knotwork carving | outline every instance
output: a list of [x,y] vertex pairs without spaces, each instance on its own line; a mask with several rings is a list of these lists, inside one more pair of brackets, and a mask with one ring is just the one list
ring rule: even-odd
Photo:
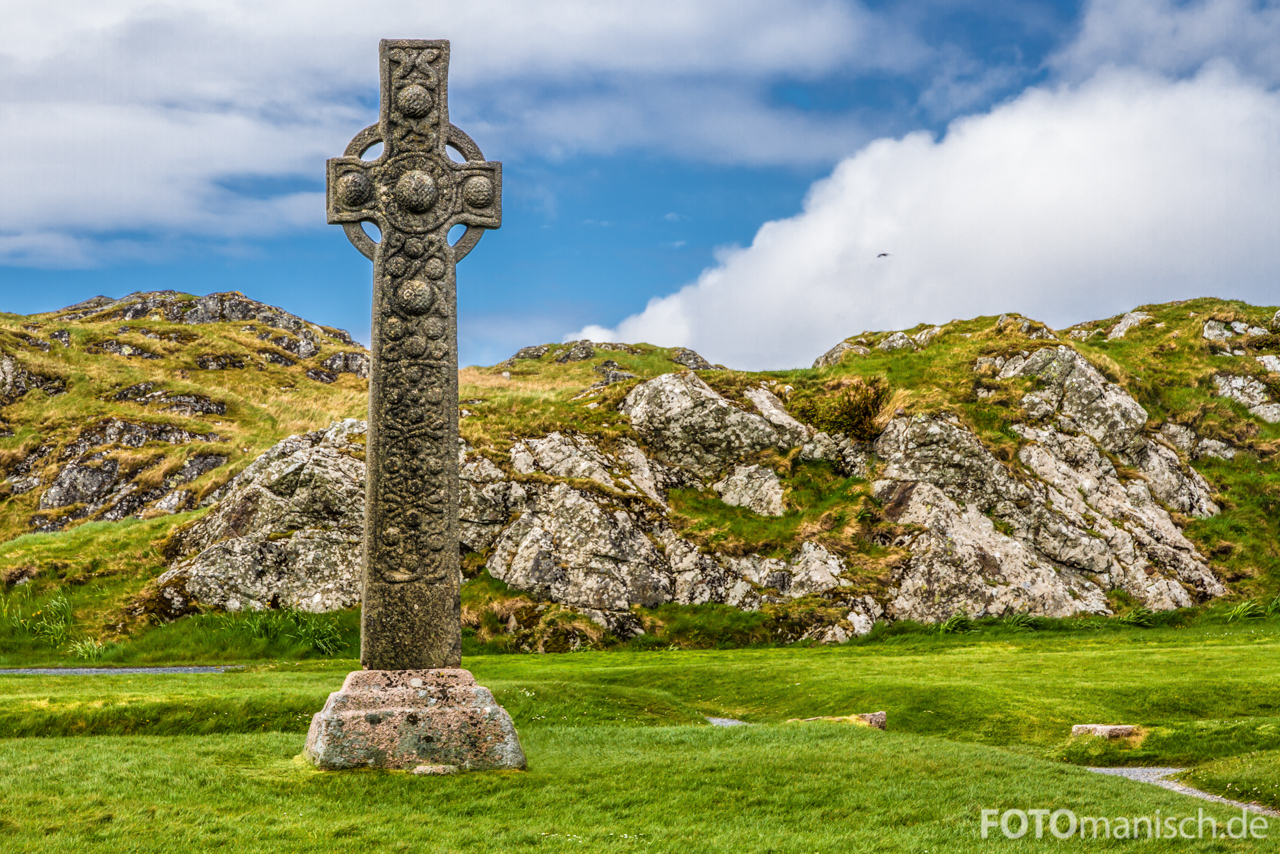
[[[328,161],[328,222],[342,225],[351,243],[375,264],[372,326],[362,663],[373,670],[456,666],[460,641],[458,610],[459,560],[457,525],[457,413],[456,263],[476,245],[485,230],[501,224],[501,163],[486,161],[476,143],[449,122],[447,94],[449,51],[448,41],[385,40],[380,43],[381,77],[380,120],[353,137],[343,156]],[[449,230],[460,223],[466,230],[455,244],[448,244]],[[376,243],[363,229],[366,222],[377,226],[381,239]],[[371,161],[362,158],[380,143],[384,150]],[[451,160],[446,148],[459,152],[464,162]]]

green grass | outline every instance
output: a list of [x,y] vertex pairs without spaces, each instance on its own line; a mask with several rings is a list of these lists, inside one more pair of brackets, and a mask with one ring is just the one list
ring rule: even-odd
[[1215,762],[1223,757],[1232,757],[1264,750],[1280,750],[1280,717],[1252,717],[1230,720],[1202,720],[1173,722],[1145,727],[1142,738],[1135,740],[1122,739],[1111,741],[1095,737],[1067,739],[1060,749],[1051,754],[1073,764],[1089,766],[1184,766]]
[[[1223,611],[1185,624],[1070,630],[1050,621],[1038,629],[977,621],[974,635],[903,628],[839,647],[584,652],[564,655],[467,657],[463,662],[512,714],[530,761],[530,771],[429,779],[398,773],[318,773],[298,758],[309,719],[357,662],[350,659],[283,661],[209,675],[0,676],[0,798],[6,850],[76,851],[258,850],[566,851],[978,851],[1016,843],[1020,850],[1112,850],[1124,842],[979,839],[981,809],[1070,809],[1083,816],[1194,815],[1201,806],[1224,826],[1234,812],[1145,785],[1092,775],[1073,762],[1194,765],[1191,784],[1261,799],[1275,779],[1280,701],[1280,624],[1270,619],[1227,622]],[[1067,738],[1072,723],[1133,722],[1148,731],[1132,752]],[[836,724],[787,724],[788,719],[881,710],[888,712],[888,733]],[[1151,850],[1244,851],[1256,843],[1217,840],[1141,843]],[[723,730],[704,725],[704,716],[737,717],[758,726]]]
[[[788,719],[886,709],[892,730],[988,744],[1058,759],[1072,724],[1114,722],[1166,728],[1161,756],[1180,750],[1195,759],[1196,745],[1209,742],[1190,725],[1199,722],[1275,718],[1280,698],[1280,625],[1270,621],[1245,625],[1204,623],[1192,627],[980,635],[901,634],[835,647],[781,647],[729,650],[594,651],[546,656],[485,655],[465,658],[465,665],[494,690],[520,726],[573,720],[594,725],[684,723],[706,716],[732,717],[759,723],[778,723]],[[280,720],[301,705],[319,703],[357,663],[350,659],[317,659],[252,665],[244,672],[151,680],[120,675],[109,689],[151,702],[172,702],[196,710],[207,704],[260,702],[265,693],[281,697]],[[93,726],[106,725],[101,681],[59,676],[4,677],[7,691],[0,699],[0,731],[20,724],[46,734],[96,731]],[[1201,758],[1220,758],[1233,742],[1244,752],[1266,744],[1224,732]],[[117,713],[136,722],[129,701]],[[94,707],[97,724],[80,721]],[[1133,764],[1151,764],[1145,754]]]
[[[1130,630],[1122,639],[1095,634],[1033,633],[998,641],[936,633],[863,647],[470,657],[464,662],[512,714],[530,761],[529,771],[428,779],[400,773],[319,773],[298,757],[308,721],[354,660],[282,663],[211,675],[6,676],[0,706],[0,776],[5,844],[15,850],[144,851],[227,849],[265,851],[357,850],[478,851],[977,851],[1016,843],[1020,850],[1113,850],[1119,840],[981,840],[981,809],[1070,809],[1083,816],[1194,815],[1201,806],[1224,826],[1234,812],[1148,786],[1097,776],[1059,760],[1063,736],[1074,722],[1129,721],[1148,726],[1147,750],[1165,743],[1161,758],[1210,759],[1188,754],[1196,743],[1213,742],[1216,756],[1240,755],[1203,764],[1192,784],[1262,787],[1273,780],[1276,751],[1257,753],[1275,728],[1280,694],[1280,638],[1234,624],[1215,634],[1173,629]],[[787,718],[888,710],[888,733],[836,724],[787,724]],[[1149,850],[1242,851],[1257,843],[1178,840]],[[723,730],[702,725],[705,714],[744,718],[759,726]],[[1196,724],[1197,716],[1219,718],[1218,725]]]
[[[1280,809],[1280,749],[1258,751],[1206,763],[1195,768],[1183,775],[1183,780],[1189,785],[1239,801],[1254,802],[1276,809]],[[1276,728],[1276,721],[1270,725]]]
[[[163,739],[130,736],[81,739],[0,741],[0,799],[12,807],[0,820],[9,849],[53,852],[239,850],[262,852],[336,851],[503,852],[519,850],[617,852],[972,852],[1013,845],[1029,851],[1131,850],[1129,843],[1113,840],[981,840],[981,809],[1069,808],[1082,815],[1193,815],[1200,804],[1164,791],[987,748],[837,725],[779,726],[751,728],[671,727],[643,729],[547,727],[521,732],[530,770],[419,779],[404,773],[317,773],[300,760],[301,737],[277,734]],[[1204,841],[1144,844],[1144,850],[1251,851],[1256,842]],[[1225,826],[1233,811],[1206,803],[1204,810]]]

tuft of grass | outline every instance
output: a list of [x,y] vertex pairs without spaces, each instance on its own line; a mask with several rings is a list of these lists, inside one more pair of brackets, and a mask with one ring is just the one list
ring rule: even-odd
[[962,611],[953,614],[937,626],[939,634],[967,634],[974,631],[972,618]]
[[887,420],[880,418],[890,401],[891,391],[889,383],[882,377],[866,378],[856,376],[830,380],[819,390],[798,391],[793,397],[789,408],[796,417],[825,432],[844,435],[863,441],[874,439],[881,431]]

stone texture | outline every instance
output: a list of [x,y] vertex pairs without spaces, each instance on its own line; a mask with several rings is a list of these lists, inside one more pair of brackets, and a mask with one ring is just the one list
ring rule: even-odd
[[836,345],[815,360],[812,366],[813,369],[819,369],[833,366],[839,364],[843,359],[846,353],[853,349],[853,345],[845,341],[841,341]]
[[58,314],[60,320],[137,320],[150,317],[190,325],[248,321],[293,333],[297,341],[306,341],[311,348],[324,338],[347,344],[352,344],[349,334],[342,330],[318,327],[282,310],[248,298],[237,292],[216,293],[193,299],[188,295],[171,290],[138,292],[119,299],[99,297],[62,309]]
[[143,382],[129,387],[113,395],[111,399],[117,401],[129,401],[144,406],[150,406],[164,411],[187,416],[208,415],[226,415],[226,403],[214,401],[205,396],[191,393],[181,393],[155,388],[156,384],[152,382]]
[[245,368],[245,362],[240,358],[235,356],[214,354],[201,354],[196,357],[197,368],[204,370],[218,370],[241,369]]
[[707,370],[711,370],[715,367],[696,352],[688,348],[676,347],[671,352],[671,357],[672,361],[692,371]]
[[[173,504],[174,498],[162,505],[156,502],[178,485],[189,482],[227,461],[223,455],[194,454],[179,471],[167,477],[160,487],[143,489],[133,482],[135,478],[150,467],[150,463],[127,470],[108,454],[112,447],[142,448],[151,443],[180,444],[221,441],[215,433],[198,434],[168,425],[132,422],[112,417],[86,429],[63,449],[59,457],[61,464],[37,504],[42,513],[32,519],[32,524],[41,531],[59,530],[69,522],[92,517],[105,521],[118,521],[130,516],[140,516],[148,509],[163,513]],[[17,467],[22,475],[30,472],[33,464],[47,456],[53,448],[43,447]],[[15,483],[17,491],[29,491],[39,486],[40,478],[32,477]]]
[[362,379],[367,379],[369,375],[369,356],[366,352],[353,351],[337,353],[320,362],[321,366],[332,373],[351,373]]
[[671,580],[662,570],[666,562],[654,547],[639,520],[620,508],[610,506],[606,500],[559,483],[534,495],[530,509],[519,516],[497,539],[487,567],[494,576],[537,597],[597,611],[625,611],[635,604],[654,606],[670,600]]
[[1251,377],[1226,374],[1216,374],[1213,379],[1219,395],[1233,400],[1247,407],[1250,413],[1269,423],[1280,422],[1280,404],[1272,402],[1266,386],[1260,381]]
[[1112,340],[1125,337],[1128,331],[1138,325],[1151,318],[1151,315],[1145,312],[1135,311],[1127,314],[1122,317],[1110,331],[1107,336],[1107,340]]
[[1094,736],[1112,740],[1130,737],[1137,734],[1138,727],[1131,725],[1076,724],[1072,726],[1071,737]]
[[592,346],[592,341],[584,340],[569,342],[567,347],[556,357],[555,362],[559,364],[564,364],[571,362],[584,361],[591,358],[595,355],[595,350]]
[[509,359],[505,361],[510,364],[516,360],[534,360],[539,359],[552,349],[552,345],[548,345],[544,344],[525,347],[521,349]]
[[1124,449],[1140,432],[1147,420],[1147,411],[1120,387],[1107,381],[1102,374],[1078,353],[1067,346],[1042,348],[1025,358],[1011,358],[1000,371],[1000,379],[1018,376],[1035,378],[1045,385],[1023,397],[1022,405],[1033,420],[1041,420],[1057,414],[1068,428],[1085,432],[1110,452]]
[[802,447],[800,454],[801,459],[814,461],[823,460],[831,462],[846,476],[866,478],[870,472],[871,452],[869,443],[850,439],[842,433],[833,435],[818,431]]
[[85,349],[88,354],[102,354],[106,353],[120,356],[126,358],[139,358],[153,360],[161,357],[157,354],[138,346],[113,340],[107,340],[88,345]]
[[735,408],[690,371],[663,375],[640,384],[627,397],[619,411],[630,417],[632,427],[660,459],[689,470],[701,478],[717,474],[733,461],[767,448],[787,446],[787,442],[765,417]]
[[743,395],[754,407],[774,428],[778,433],[781,441],[788,447],[794,447],[802,445],[808,441],[814,430],[800,422],[787,412],[781,400],[765,387],[754,387],[744,390]]
[[712,486],[726,504],[743,507],[759,515],[781,516],[785,513],[784,490],[775,472],[766,466],[756,465],[744,466],[740,465],[735,467],[731,474]]
[[29,371],[14,357],[0,352],[0,406],[10,405],[33,389],[38,389],[51,396],[65,392],[65,383],[62,379],[48,377]]
[[904,332],[895,332],[877,345],[876,349],[889,352],[905,349],[917,349],[915,344]]
[[846,716],[824,716],[796,719],[788,719],[787,723],[829,722],[840,723],[848,723],[881,730],[885,730],[887,723],[887,713],[883,711],[871,713],[857,713]]
[[[486,231],[501,225],[501,163],[486,161],[477,144],[449,121],[446,101],[450,46],[445,40],[383,40],[380,44],[382,107],[378,123],[356,135],[342,156],[327,161],[328,223],[342,225],[351,243],[374,263],[370,375],[361,663],[368,669],[402,670],[455,666],[460,660],[458,420],[456,263],[467,255]],[[376,224],[382,236],[377,246],[362,230],[364,221]],[[589,342],[577,342],[566,350],[567,358],[591,350]],[[371,161],[360,156],[380,142],[383,154]],[[449,241],[449,230],[462,224],[466,229],[456,242]],[[462,154],[462,163],[449,157],[447,146]]]
[[569,435],[554,432],[542,439],[515,440],[510,451],[514,469],[519,473],[526,474],[542,471],[557,477],[590,479],[608,487],[614,487],[614,480],[608,469],[605,456],[585,437]]
[[[1146,480],[1123,483],[1095,439],[1086,433],[1066,434],[1051,428],[1018,427],[1029,443],[1018,456],[1035,478],[1026,482],[1013,476],[967,429],[942,417],[895,418],[874,445],[883,462],[882,480],[874,484],[890,519],[918,526],[896,541],[911,549],[911,558],[895,575],[894,597],[889,608],[891,616],[936,621],[962,610],[972,616],[1024,612],[1063,616],[1078,612],[1107,613],[1104,591],[1118,587],[1152,609],[1179,608],[1226,591],[1156,499]],[[1189,501],[1203,500],[1202,481],[1191,471],[1180,471]],[[1097,423],[1114,424],[1110,416]]]
[[[164,601],[179,603],[178,614],[188,610],[191,602],[232,611],[280,607],[319,612],[351,607],[360,602],[360,552],[364,505],[365,464],[358,458],[364,450],[365,422],[347,420],[322,431],[287,438],[262,455],[231,482],[219,503],[195,524],[174,534],[170,548],[180,559],[154,584]],[[170,608],[161,615],[176,616]]]
[[420,774],[447,773],[447,767],[471,771],[490,770],[525,770],[526,760],[510,717],[488,689],[476,684],[473,675],[461,668],[387,671],[367,670],[349,673],[341,690],[330,695],[322,711],[314,715],[303,752],[316,766],[329,771],[358,768],[411,769]]
[[1208,320],[1204,322],[1202,334],[1205,339],[1212,341],[1224,341],[1230,339],[1234,333],[1222,322],[1214,320]]
[[927,346],[943,331],[942,327],[936,326],[923,330],[910,338],[917,346],[922,348]]

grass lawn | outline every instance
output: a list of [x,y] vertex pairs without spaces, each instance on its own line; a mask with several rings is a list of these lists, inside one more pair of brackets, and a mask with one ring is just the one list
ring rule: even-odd
[[[722,729],[709,727],[531,727],[522,732],[531,770],[420,779],[404,773],[320,773],[297,757],[303,741],[297,733],[166,738],[145,736],[8,740],[0,749],[0,797],[8,808],[1,824],[8,850],[60,852],[227,850],[265,852],[333,851],[502,852],[521,850],[613,852],[917,852],[1130,850],[1131,841],[981,838],[981,809],[1070,809],[1083,816],[1195,815],[1200,803],[1159,789],[990,748],[938,739],[829,724]],[[1141,850],[1254,851],[1259,842],[1217,840],[1138,843]],[[1233,811],[1205,804],[1224,829]]]
[[[402,773],[316,773],[299,758],[308,719],[356,662],[330,659],[269,663],[216,675],[0,676],[0,829],[0,851],[310,850],[507,851],[857,851],[1114,850],[1132,841],[980,838],[982,809],[1066,809],[1088,816],[1194,816],[1202,806],[1224,828],[1233,811],[1148,786],[1094,775],[1072,763],[1191,764],[1192,784],[1273,804],[1280,740],[1280,620],[1096,633],[1028,633],[1006,636],[908,635],[841,647],[472,656],[464,662],[512,713],[530,760],[530,771],[419,779]],[[1071,723],[1137,723],[1149,732],[1139,746],[1069,740]],[[1143,850],[1267,851],[1265,841],[1168,839],[1139,842]],[[881,710],[889,712],[888,733],[838,724],[787,724],[787,718]],[[742,718],[759,726],[722,729],[704,725],[705,715]]]

